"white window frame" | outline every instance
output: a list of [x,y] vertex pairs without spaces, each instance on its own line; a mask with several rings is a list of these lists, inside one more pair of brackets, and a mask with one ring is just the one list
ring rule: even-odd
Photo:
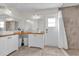
[[56,27],[56,18],[54,17],[50,18],[48,18],[48,27]]
[[4,28],[4,21],[0,21],[0,28]]

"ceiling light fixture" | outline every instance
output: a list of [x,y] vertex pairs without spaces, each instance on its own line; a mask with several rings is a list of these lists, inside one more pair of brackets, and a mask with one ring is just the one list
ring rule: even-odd
[[40,19],[40,16],[38,15],[34,15],[33,14],[32,19]]
[[34,24],[34,22],[30,20],[26,20],[26,22],[33,24]]

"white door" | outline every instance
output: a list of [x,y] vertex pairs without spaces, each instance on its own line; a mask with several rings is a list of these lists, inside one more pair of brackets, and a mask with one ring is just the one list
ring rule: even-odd
[[47,25],[46,34],[45,45],[49,46],[53,46],[57,47],[58,44],[57,40],[58,42],[58,29],[57,20],[54,16],[53,18],[48,18],[47,21]]

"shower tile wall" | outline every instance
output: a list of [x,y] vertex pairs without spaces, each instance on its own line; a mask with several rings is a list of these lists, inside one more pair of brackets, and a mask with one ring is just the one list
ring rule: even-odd
[[75,6],[73,7],[66,7],[62,9],[64,22],[65,26],[65,29],[68,41],[68,45],[70,49],[79,49],[79,6]]

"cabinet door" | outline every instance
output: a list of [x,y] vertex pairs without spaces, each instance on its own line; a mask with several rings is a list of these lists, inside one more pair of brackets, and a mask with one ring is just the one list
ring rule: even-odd
[[16,23],[18,22],[14,21],[6,21],[6,31],[14,31],[16,28],[17,24]]
[[11,48],[14,50],[17,50],[18,48],[18,35],[13,35],[11,41],[10,40],[11,44]]
[[0,56],[5,56],[14,51],[18,49],[18,35],[11,35],[13,36],[0,37]]
[[8,36],[8,53],[10,53],[18,49],[18,36],[16,35],[12,35],[14,36]]
[[7,41],[6,37],[0,37],[0,56],[3,56],[4,54],[4,56],[8,54],[7,51]]
[[44,40],[43,35],[39,35],[33,34],[35,35],[29,35],[29,47],[32,46],[33,47],[37,47],[44,48]]

